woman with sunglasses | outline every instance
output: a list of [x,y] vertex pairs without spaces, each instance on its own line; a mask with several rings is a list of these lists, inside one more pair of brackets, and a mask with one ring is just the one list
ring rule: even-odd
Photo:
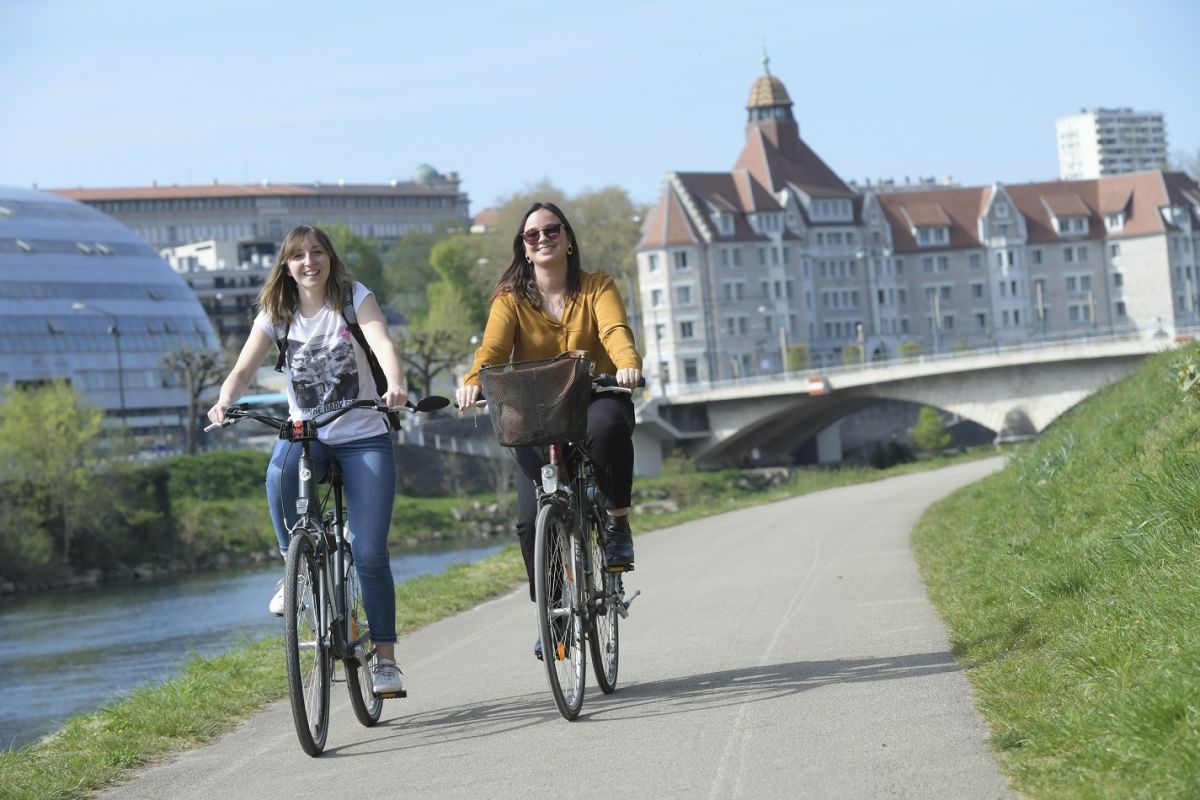
[[[555,204],[538,202],[530,207],[513,239],[513,259],[497,281],[482,342],[462,386],[456,392],[457,407],[467,410],[480,396],[479,368],[484,365],[553,357],[569,350],[583,350],[594,361],[597,373],[613,374],[621,387],[636,387],[641,377],[642,358],[636,350],[622,299],[613,279],[603,272],[583,272],[578,242],[564,213]],[[593,396],[588,413],[588,445],[596,467],[598,481],[608,503],[606,559],[610,568],[632,568],[634,552],[628,517],[632,490],[634,408],[628,393],[604,393]],[[536,501],[535,483],[539,480],[543,458],[536,448],[515,448],[514,453],[524,478],[518,480],[518,508],[517,531],[529,579],[532,600]]]

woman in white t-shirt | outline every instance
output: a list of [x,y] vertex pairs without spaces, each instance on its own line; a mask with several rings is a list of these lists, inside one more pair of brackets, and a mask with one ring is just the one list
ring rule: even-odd
[[[242,396],[268,352],[287,333],[287,389],[291,419],[311,419],[361,399],[375,399],[376,389],[365,354],[349,330],[342,311],[350,291],[360,329],[386,375],[388,387],[382,399],[390,407],[403,406],[408,398],[404,372],[377,301],[365,286],[351,281],[326,232],[304,224],[288,233],[258,299],[260,311],[234,368],[222,385],[218,400],[208,412],[209,420],[220,423],[229,407]],[[331,460],[340,465],[353,535],[351,544],[362,587],[364,605],[377,655],[371,672],[376,693],[403,693],[402,680],[395,659],[395,597],[387,541],[395,495],[395,459],[385,417],[368,409],[354,409],[319,430],[319,442],[311,449],[318,475],[323,475]],[[266,476],[267,497],[281,552],[286,555],[289,527],[296,522],[295,501],[298,494],[297,463],[301,449],[281,440],[275,447]],[[268,608],[280,616],[283,612],[282,580]]]

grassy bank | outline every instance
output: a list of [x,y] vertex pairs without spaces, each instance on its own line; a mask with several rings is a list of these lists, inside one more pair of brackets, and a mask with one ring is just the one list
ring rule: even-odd
[[[222,657],[190,660],[182,675],[163,686],[141,689],[117,705],[70,720],[62,730],[37,744],[0,755],[0,798],[77,798],[122,779],[132,769],[151,763],[168,753],[207,742],[286,693],[285,672],[279,639],[246,643]],[[880,471],[867,468],[799,471],[780,484],[764,473],[674,471],[659,478],[638,482],[638,492],[669,496],[682,507],[674,513],[637,516],[637,530],[646,531],[721,512],[837,486],[869,481],[991,454],[986,451],[924,461]],[[397,590],[398,624],[402,635],[505,592],[524,581],[524,570],[514,545],[481,562],[453,567],[439,576],[419,578],[402,584]]]
[[1174,367],[1193,350],[1154,357],[1133,377],[1088,400],[1058,421],[1037,443],[1019,453],[1001,473],[961,491],[931,509],[916,530],[915,545],[930,594],[949,627],[955,653],[965,664],[1000,757],[1019,791],[1034,798],[1200,798],[1200,506],[1200,400],[1181,392]]

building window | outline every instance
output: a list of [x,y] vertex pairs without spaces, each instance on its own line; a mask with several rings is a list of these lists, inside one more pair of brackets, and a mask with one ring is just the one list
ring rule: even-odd
[[691,286],[676,286],[676,296],[677,304],[682,305],[691,305]]
[[1113,283],[1114,287],[1123,287],[1123,273],[1116,272],[1112,274],[1113,279]]
[[1085,246],[1079,246],[1077,249],[1077,259],[1080,263],[1088,260],[1088,248]]
[[683,362],[685,377],[685,382],[689,384],[693,384],[698,382],[698,363],[696,359],[685,359]]
[[972,298],[979,299],[983,297],[983,291],[984,285],[981,283],[975,283],[971,284]]
[[969,257],[969,263],[970,269],[974,270],[978,270],[981,266],[981,261],[979,253],[971,253]]
[[663,291],[660,289],[651,289],[651,306],[656,308],[662,306]]
[[675,265],[676,269],[680,270],[687,269],[688,265],[687,251],[677,251],[674,255]]
[[1116,307],[1115,311],[1118,318],[1126,318],[1126,306],[1125,302],[1121,301],[1117,301],[1115,305]]
[[1063,257],[1065,262],[1070,263],[1074,263],[1074,257],[1075,253],[1074,248],[1068,247],[1063,249]]
[[986,318],[987,316],[985,312],[975,312],[976,327],[980,330],[986,329]]
[[684,321],[680,323],[680,339],[690,339],[694,338],[693,321]]
[[1109,248],[1110,256],[1114,258],[1120,256],[1120,243],[1110,243]]
[[1033,264],[1038,265],[1042,264],[1042,249],[1034,249],[1031,254]]

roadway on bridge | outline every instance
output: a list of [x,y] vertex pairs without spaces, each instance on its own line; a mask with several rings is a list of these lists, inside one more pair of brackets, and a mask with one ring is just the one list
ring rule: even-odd
[[805,496],[706,519],[637,537],[638,567],[627,583],[643,590],[623,628],[619,689],[607,698],[590,686],[582,714],[573,724],[560,718],[548,694],[542,667],[531,655],[535,619],[524,589],[406,637],[398,645],[411,697],[386,702],[382,724],[371,730],[356,723],[339,682],[327,751],[319,760],[303,755],[296,742],[286,701],[275,704],[214,744],[175,757],[104,795],[112,800],[139,798],[253,799],[315,797],[514,798],[543,797],[988,798],[1012,796],[989,750],[964,674],[949,652],[946,632],[927,601],[908,544],[911,528],[929,503],[1001,466],[996,459]]

